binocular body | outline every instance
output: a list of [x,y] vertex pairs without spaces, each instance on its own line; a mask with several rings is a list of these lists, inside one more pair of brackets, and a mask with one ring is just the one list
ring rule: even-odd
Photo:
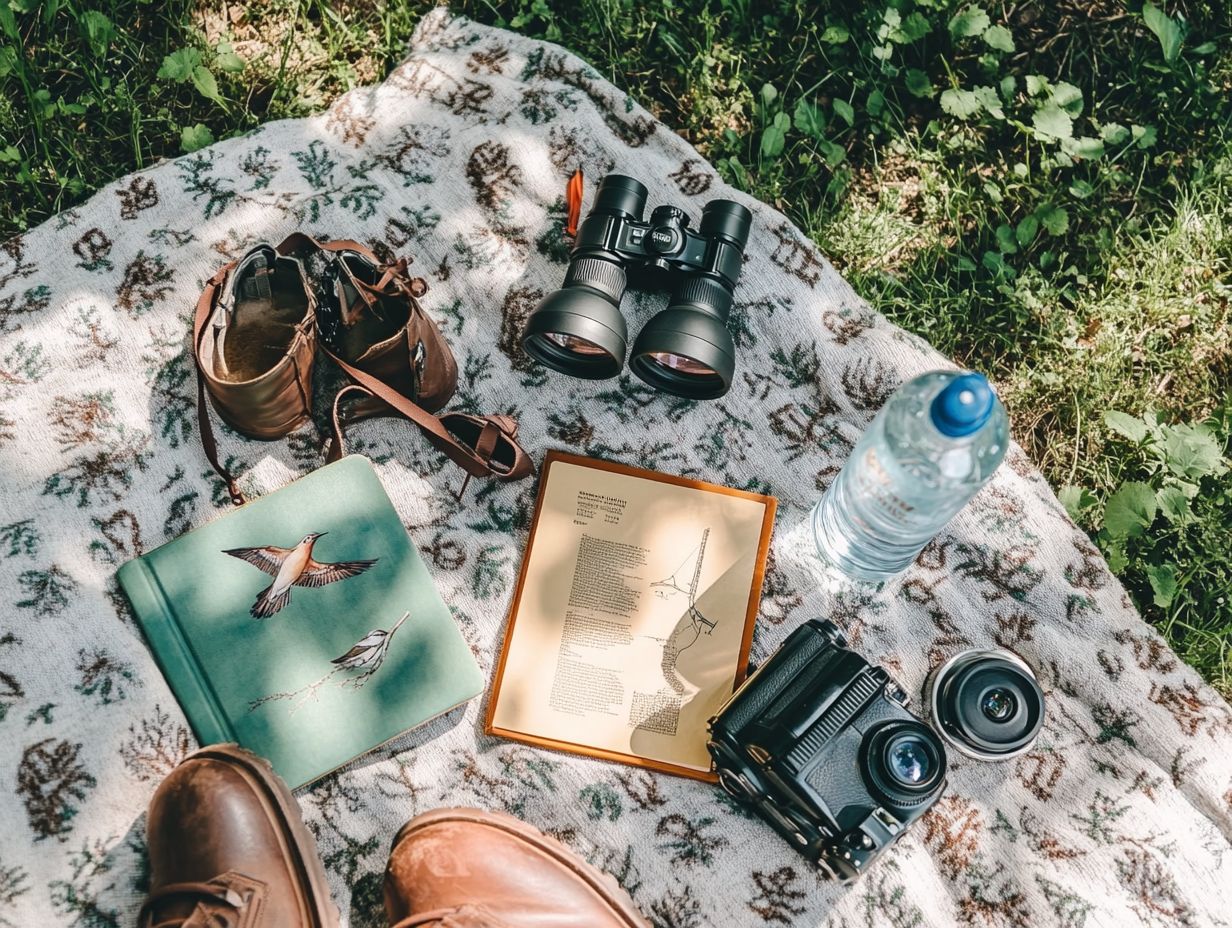
[[712,399],[726,394],[735,371],[735,347],[726,326],[752,220],[750,210],[730,200],[714,200],[705,205],[699,229],[693,230],[684,211],[672,206],[655,207],[648,222],[641,220],[649,191],[639,181],[612,173],[600,183],[593,208],[579,228],[562,288],[546,296],[529,316],[522,347],[533,358],[560,372],[587,379],[605,379],[619,375],[627,353],[628,329],[619,307],[627,287],[673,290],[668,307],[650,320],[635,339],[630,358],[630,369],[643,380],[661,390],[692,399]]

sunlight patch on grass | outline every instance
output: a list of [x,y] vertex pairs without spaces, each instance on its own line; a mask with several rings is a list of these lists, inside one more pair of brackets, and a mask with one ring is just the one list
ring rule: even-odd
[[1057,486],[1083,475],[1104,482],[1109,468],[1100,464],[1106,432],[1100,417],[1109,409],[1140,413],[1152,407],[1186,420],[1204,419],[1224,400],[1232,371],[1232,312],[1229,308],[1229,262],[1232,258],[1232,223],[1226,170],[1201,177],[1178,198],[1177,214],[1148,231],[1120,237],[1108,257],[1110,271],[1103,286],[1084,296],[1071,310],[1059,342],[1016,369],[1006,385],[1007,401],[1019,412],[1015,436]]

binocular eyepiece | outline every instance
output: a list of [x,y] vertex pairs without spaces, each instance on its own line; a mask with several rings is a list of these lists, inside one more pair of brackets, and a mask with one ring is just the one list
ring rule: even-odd
[[706,204],[698,230],[690,229],[687,214],[673,206],[659,206],[652,211],[649,222],[642,221],[648,189],[634,178],[611,173],[601,181],[591,210],[579,229],[562,288],[545,297],[528,318],[522,346],[531,357],[560,372],[589,380],[616,377],[624,367],[629,333],[619,307],[630,278],[641,288],[673,287],[668,306],[645,324],[634,343],[628,364],[640,379],[663,391],[691,399],[713,399],[727,393],[735,370],[735,346],[726,326],[752,220],[750,211],[734,201],[714,200]]

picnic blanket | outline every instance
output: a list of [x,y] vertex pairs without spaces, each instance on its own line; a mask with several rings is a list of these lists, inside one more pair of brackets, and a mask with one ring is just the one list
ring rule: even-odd
[[[875,593],[823,584],[811,543],[808,513],[877,409],[902,380],[951,363],[871,310],[784,215],[727,187],[697,152],[569,52],[436,11],[421,20],[408,57],[380,86],[352,90],[317,118],[279,122],[130,176],[2,247],[0,265],[0,925],[130,926],[145,891],[144,809],[159,780],[196,745],[114,581],[119,564],[227,511],[226,491],[205,462],[196,431],[188,317],[204,281],[224,260],[297,229],[411,254],[463,370],[455,407],[513,414],[535,459],[554,446],[776,495],[780,506],[752,657],[761,661],[804,619],[833,617],[868,658],[886,664],[916,700],[928,669],[965,647],[1011,647],[1038,669],[1049,700],[1049,720],[1036,746],[1017,760],[987,765],[952,754],[949,790],[932,811],[855,886],[827,884],[767,828],[705,784],[483,737],[480,700],[363,758],[298,795],[323,854],[345,925],[382,926],[380,884],[389,841],[404,819],[433,807],[468,804],[509,811],[545,829],[618,878],[659,928],[761,925],[1187,926],[1228,924],[1232,867],[1232,711],[1137,615],[1121,587],[1020,449],[902,579]],[[731,327],[739,346],[736,383],[721,401],[690,403],[652,392],[631,376],[600,383],[569,379],[530,364],[517,342],[527,312],[562,281],[568,247],[561,234],[566,178],[584,167],[588,204],[597,180],[612,168],[644,180],[654,203],[681,204],[696,218],[709,198],[732,197],[754,210],[754,225]],[[493,672],[533,501],[535,483],[474,485],[463,503],[453,499],[461,476],[404,423],[382,419],[353,427],[352,448],[370,457],[486,674]],[[273,445],[221,433],[221,448],[251,496],[273,491],[322,463],[319,432],[310,428]],[[634,327],[650,315],[654,296],[625,300]]]

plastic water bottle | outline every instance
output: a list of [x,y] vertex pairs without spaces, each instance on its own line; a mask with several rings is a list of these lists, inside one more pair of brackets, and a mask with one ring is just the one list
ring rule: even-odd
[[878,583],[904,571],[925,546],[990,478],[1007,451],[1009,432],[1007,413],[986,379],[981,374],[940,371],[923,374],[904,384],[886,403],[857,444],[845,466],[818,503],[813,514],[813,531],[819,556],[851,578]]

